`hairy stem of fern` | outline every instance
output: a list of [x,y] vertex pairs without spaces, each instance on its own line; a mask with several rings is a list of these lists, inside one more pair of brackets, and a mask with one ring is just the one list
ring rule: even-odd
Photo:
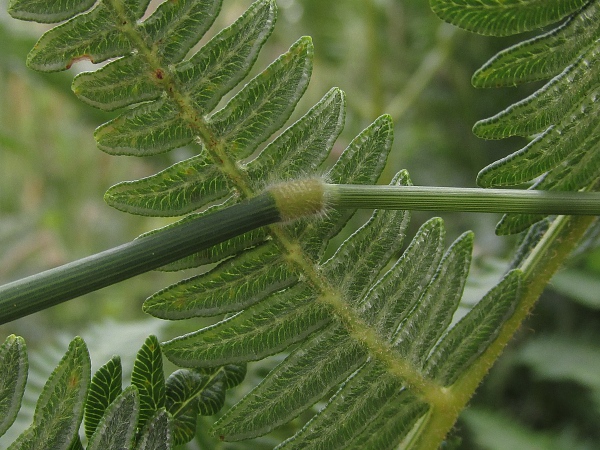
[[595,219],[591,217],[560,216],[556,219],[521,267],[524,273],[523,289],[519,303],[510,319],[505,323],[496,339],[455,384],[449,388],[449,402],[443,410],[432,410],[428,416],[426,426],[427,432],[418,434],[420,439],[414,448],[419,450],[437,448],[454,425],[459,414],[466,406],[478,386],[530,312],[547,284],[566,259],[577,246]]

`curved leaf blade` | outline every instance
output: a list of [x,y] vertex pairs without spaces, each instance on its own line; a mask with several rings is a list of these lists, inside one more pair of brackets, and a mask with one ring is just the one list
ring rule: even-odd
[[200,111],[207,112],[213,110],[222,97],[239,83],[248,73],[256,60],[258,53],[273,30],[276,17],[276,3],[272,0],[260,0],[253,3],[247,11],[233,24],[219,33],[212,39],[189,60],[177,65],[174,74],[177,80],[181,85],[183,93],[190,96],[195,107]]
[[235,386],[243,380],[246,372],[245,366],[227,365],[214,370],[197,370],[181,369],[176,371],[167,379],[166,386],[167,393],[166,402],[167,409],[173,418],[174,438],[174,444],[179,445],[188,442],[195,436],[197,419],[198,414],[205,415],[212,415],[216,413],[224,406],[226,390]]
[[477,136],[487,139],[499,139],[511,136],[529,136],[544,131],[550,126],[557,123],[574,108],[588,95],[597,88],[596,72],[600,61],[600,43],[595,43],[572,64],[543,87],[533,94],[492,117],[478,122],[474,126],[473,131]]
[[0,348],[0,436],[4,435],[13,423],[21,407],[21,403],[27,380],[28,368],[28,360],[25,342],[23,338],[13,335],[9,335]]
[[80,337],[76,337],[70,344],[66,353],[46,383],[38,400],[32,424],[8,449],[13,450],[20,450],[40,448],[63,449],[68,449],[75,438],[83,416],[85,400],[90,380],[90,360],[86,345]]
[[449,325],[461,298],[470,265],[473,242],[473,233],[467,232],[458,238],[445,254],[435,275],[421,296],[418,303],[408,316],[393,339],[395,348],[402,357],[407,359],[417,368],[423,367],[425,359],[444,331]]
[[185,57],[187,53],[202,37],[211,26],[220,12],[222,0],[180,0],[176,2],[162,2],[151,16],[142,23],[142,31],[150,37],[151,41],[156,43],[156,57],[160,59],[163,65],[178,62]]
[[165,406],[165,383],[160,345],[156,336],[151,335],[146,340],[138,352],[134,365],[131,377],[132,385],[136,387],[139,394],[139,427],[143,427],[146,423],[157,411]]
[[482,298],[472,310],[455,325],[436,347],[428,359],[426,369],[427,375],[437,381],[444,386],[450,386],[485,350],[496,337],[505,321],[510,317],[519,299],[522,274],[517,270],[512,270],[499,283]]
[[[115,12],[104,3],[100,3],[89,12],[79,15],[65,23],[46,32],[40,39],[27,58],[27,65],[36,70],[47,72],[69,69],[76,60],[88,59],[94,63],[102,62],[110,58],[121,56],[130,53],[133,49],[132,44],[125,34],[120,32],[116,25]],[[136,21],[135,17],[126,18],[124,20]]]
[[561,73],[566,64],[570,64],[593,42],[600,38],[600,5],[596,2],[590,2],[587,6],[560,26],[548,32],[534,38],[522,42],[500,52],[475,72],[472,78],[472,84],[477,88],[489,87],[512,86],[553,77]]
[[157,72],[138,54],[131,54],[123,57],[107,64],[100,69],[92,72],[83,72],[75,77],[72,84],[72,90],[81,100],[93,106],[103,110],[110,111],[140,102],[159,99],[163,91],[158,83],[156,78]]
[[315,172],[330,152],[332,147],[343,128],[345,117],[345,96],[341,90],[333,88],[307,113],[294,124],[287,129],[261,152],[258,157],[248,164],[249,177],[257,182],[263,183],[267,180],[275,181],[275,177],[279,179],[292,179]]
[[132,447],[134,437],[138,421],[138,416],[140,409],[140,401],[137,390],[135,386],[129,386],[110,404],[90,439],[87,450],[117,450],[128,449]]
[[262,300],[275,292],[290,287],[298,281],[299,275],[286,262],[279,248],[274,243],[267,243],[245,252],[225,262],[208,272],[183,281],[158,292],[146,300],[143,306],[144,311],[160,318],[173,320],[201,316],[212,316],[224,313],[240,311]]
[[417,233],[398,261],[381,278],[365,296],[364,300],[357,305],[356,309],[359,315],[370,325],[374,327],[377,332],[386,342],[390,342],[399,325],[413,309],[415,305],[436,271],[444,252],[445,227],[442,220],[438,218],[433,218],[421,226]]
[[85,11],[92,7],[96,0],[11,0],[9,4],[8,11],[11,16],[17,19],[42,23],[54,23],[62,21],[72,17],[77,14]]
[[366,350],[350,337],[340,324],[332,324],[295,350],[256,387],[214,424],[213,433],[222,437],[227,441],[237,441],[256,437],[267,433],[291,420],[314,404],[365,362],[368,356]]
[[171,450],[173,447],[173,440],[172,421],[168,413],[164,409],[160,409],[155,415],[151,417],[142,430],[135,446],[135,450]]
[[467,30],[486,35],[505,36],[537,29],[558,21],[578,10],[586,4],[588,0],[430,0],[430,5],[433,11],[442,19]]
[[100,149],[112,155],[147,156],[163,153],[189,144],[195,136],[194,131],[183,118],[181,108],[170,99],[162,98],[156,101],[140,104],[127,112],[97,128],[94,135]]
[[85,408],[84,427],[86,436],[89,440],[97,428],[108,407],[122,392],[122,368],[119,356],[114,356],[96,372],[92,378],[90,388],[87,399]]
[[117,209],[134,214],[154,216],[171,216],[182,215],[198,209],[231,194],[231,188],[230,184],[204,153],[177,163],[154,175],[138,180],[118,183],[107,190],[104,198],[107,203]]
[[279,352],[294,343],[302,340],[315,331],[324,327],[331,320],[330,311],[326,306],[314,302],[316,295],[305,283],[299,283],[277,295],[273,295],[259,303],[252,308],[237,314],[217,324],[163,343],[163,350],[168,359],[182,367],[207,367],[257,360]]

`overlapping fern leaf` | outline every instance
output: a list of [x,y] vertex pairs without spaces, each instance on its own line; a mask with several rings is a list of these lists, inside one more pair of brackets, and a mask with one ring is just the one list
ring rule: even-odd
[[[115,427],[129,440],[128,416],[147,423],[154,411],[166,409],[164,424],[171,420],[176,443],[191,438],[196,416],[206,402],[196,401],[211,377],[273,354],[288,349],[289,355],[265,380],[216,424],[214,431],[228,441],[257,437],[291,420],[337,389],[324,408],[282,448],[394,448],[409,437],[416,442],[428,433],[427,425],[453,408],[452,387],[494,338],[519,297],[520,272],[512,270],[465,318],[450,328],[466,280],[471,256],[472,235],[466,232],[444,252],[444,227],[440,218],[426,222],[397,262],[409,217],[405,211],[378,211],[327,260],[323,257],[328,243],[344,226],[354,211],[330,211],[326,216],[252,231],[167,267],[173,270],[218,262],[213,269],[160,291],[147,300],[143,309],[159,318],[174,319],[227,315],[218,324],[161,344],[164,354],[183,368],[163,385],[160,376],[146,378],[145,395],[141,387],[119,390],[116,360],[101,369],[92,398],[97,406],[85,430]],[[97,71],[78,74],[72,88],[81,99],[104,110],[127,108],[115,119],[99,127],[95,135],[101,149],[111,154],[146,156],[192,144],[198,154],[148,178],[118,184],[105,193],[108,204],[134,214],[173,216],[207,214],[262,191],[271,182],[322,175],[332,183],[373,184],[380,177],[393,141],[392,122],[387,115],[377,119],[350,143],[332,169],[321,168],[344,124],[344,93],[333,88],[310,110],[263,149],[258,147],[284,126],[310,81],[312,49],[311,39],[302,37],[282,56],[240,89],[218,112],[213,109],[247,76],[275,22],[276,8],[274,0],[258,0],[233,25],[217,34],[195,53],[187,55],[212,24],[221,7],[221,0],[168,0],[146,15],[149,0],[103,0],[96,2],[12,0],[11,11],[14,17],[49,22],[71,19],[44,34],[29,56],[28,65],[41,71],[63,70],[78,60],[111,61]],[[152,340],[141,359],[146,375],[158,372],[158,348]],[[411,183],[403,171],[391,183],[402,185]],[[168,399],[169,388],[181,395]],[[233,376],[234,382],[220,381],[229,388],[239,379]]]
[[[187,442],[195,433],[197,415],[213,415],[223,406],[226,390],[244,380],[245,366],[231,365],[209,370],[178,370],[165,380],[160,346],[156,337],[150,336],[138,352],[131,377],[131,385],[123,390],[121,360],[115,355],[90,378],[90,357],[85,343],[79,336],[71,342],[68,350],[47,381],[37,402],[32,425],[28,428],[8,447],[12,450],[34,448],[63,449],[83,449],[78,432],[82,422],[87,441],[86,449],[119,450],[127,449],[146,450],[171,449],[173,445]],[[0,348],[0,410],[2,417],[0,436],[4,434],[12,424],[20,408],[27,378],[28,367],[27,352],[22,338],[10,336]]]
[[[492,35],[510,35],[559,23],[556,28],[506,49],[495,56],[474,74],[472,82],[475,87],[511,86],[544,79],[551,79],[544,86],[528,97],[490,118],[478,122],[474,127],[475,134],[486,139],[498,139],[513,136],[523,136],[533,138],[523,149],[484,168],[478,176],[478,183],[484,187],[520,185],[524,183],[533,183],[530,189],[574,191],[592,189],[600,174],[599,116],[600,106],[600,3],[596,0],[530,0],[524,1],[430,0],[433,9],[442,18],[471,31]],[[544,217],[537,215],[506,215],[497,227],[498,234],[507,234],[521,231]]]

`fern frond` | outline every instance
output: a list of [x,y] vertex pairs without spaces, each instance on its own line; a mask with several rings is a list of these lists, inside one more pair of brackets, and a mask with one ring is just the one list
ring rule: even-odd
[[[473,84],[478,87],[507,86],[553,77],[547,84],[528,97],[490,118],[477,122],[473,129],[476,135],[488,139],[498,139],[513,136],[534,137],[532,141],[522,149],[484,168],[478,175],[478,184],[485,187],[517,185],[534,182],[530,189],[569,191],[589,190],[600,175],[600,148],[598,144],[598,101],[599,46],[600,28],[598,19],[600,5],[597,1],[583,2],[572,1],[539,4],[540,13],[550,17],[564,7],[564,15],[572,14],[563,24],[545,34],[516,45],[499,53],[474,74]],[[508,234],[522,231],[545,217],[538,214],[521,215],[507,214],[498,225],[497,234]],[[443,4],[442,11],[450,11],[468,21],[472,13],[470,6],[455,7],[453,2],[440,0],[432,3]],[[516,10],[500,25],[506,35],[511,29],[511,22],[518,22],[526,16],[526,7]],[[557,21],[560,17],[538,23],[532,29]],[[455,17],[442,12],[441,16],[448,21]]]
[[564,70],[565,64],[574,61],[589,44],[600,37],[600,5],[596,2],[589,2],[579,13],[570,17],[560,26],[541,35],[520,43],[500,52],[474,73],[471,83],[477,88],[490,87],[510,86],[554,77]]
[[[163,381],[159,348],[151,337],[139,353],[133,376],[134,387],[119,393],[116,367],[102,371],[104,385],[97,395],[117,396],[110,402],[97,402],[89,427],[100,437],[105,423],[120,414],[134,416],[149,434],[156,417],[163,444],[172,434],[174,443],[184,443],[194,435],[196,414],[213,414],[222,406],[225,390],[240,382],[245,372],[240,363],[257,360],[295,346],[292,352],[256,389],[218,423],[215,431],[229,441],[257,436],[287,422],[337,388],[327,407],[283,447],[342,446],[349,448],[394,448],[420,423],[414,434],[425,433],[430,420],[454,407],[452,389],[470,362],[476,360],[486,349],[519,296],[518,272],[511,273],[481,306],[448,331],[463,290],[471,256],[472,234],[462,235],[444,255],[443,222],[436,218],[425,224],[397,262],[410,216],[404,211],[378,211],[325,262],[325,248],[353,215],[353,210],[330,210],[326,215],[249,232],[166,268],[172,269],[218,262],[212,270],[163,290],[147,300],[144,309],[156,316],[173,319],[228,313],[228,317],[211,326],[163,343],[162,350],[170,360],[186,368]],[[164,2],[143,21],[148,0],[102,0],[90,10],[45,33],[30,55],[28,65],[41,70],[63,70],[82,57],[96,63],[117,57],[99,70],[77,76],[72,87],[84,101],[107,110],[130,107],[117,117],[95,130],[99,148],[111,154],[151,155],[190,145],[198,154],[146,179],[117,184],[105,194],[109,204],[129,212],[159,216],[189,215],[181,220],[215,212],[244,198],[253,197],[283,177],[302,179],[321,175],[332,183],[375,184],[383,171],[394,138],[391,117],[382,115],[353,140],[330,170],[321,168],[344,124],[344,94],[333,88],[317,105],[263,148],[259,147],[284,126],[307,87],[312,68],[312,42],[305,37],[242,88],[217,112],[212,110],[248,74],[275,21],[275,3],[271,0],[257,0],[240,19],[217,35],[186,60],[186,54],[212,24],[221,6],[220,0]],[[530,26],[569,13],[562,5],[548,17],[534,13],[524,21]],[[408,174],[401,171],[391,184],[410,185]],[[127,446],[128,430],[120,434]],[[112,406],[121,399],[128,407]],[[500,298],[498,311],[490,306]],[[139,412],[134,403],[139,396]]]

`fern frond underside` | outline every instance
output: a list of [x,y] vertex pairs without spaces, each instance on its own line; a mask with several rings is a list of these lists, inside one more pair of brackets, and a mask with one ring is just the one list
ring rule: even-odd
[[[157,292],[143,306],[148,313],[171,320],[229,313],[215,325],[164,343],[161,348],[170,360],[186,368],[163,380],[159,346],[150,338],[139,353],[132,388],[120,389],[118,361],[110,361],[91,382],[93,395],[85,423],[90,442],[99,447],[111,422],[120,415],[151,431],[150,423],[160,423],[158,434],[179,444],[192,437],[197,413],[212,414],[222,407],[224,391],[243,379],[243,364],[294,347],[289,355],[262,383],[217,423],[214,431],[230,441],[258,436],[298,416],[333,389],[338,389],[322,411],[281,447],[395,448],[419,421],[427,421],[443,408],[453,384],[494,338],[518,299],[520,272],[512,271],[460,323],[449,329],[464,286],[471,257],[472,233],[464,234],[444,253],[444,226],[439,218],[425,223],[397,262],[410,216],[404,211],[376,211],[368,222],[341,245],[328,261],[323,256],[330,239],[337,235],[354,212],[332,210],[327,216],[250,232],[167,268],[174,269],[218,262],[213,270]],[[83,101],[106,110],[129,108],[95,131],[99,147],[110,154],[146,156],[192,145],[198,154],[146,179],[121,183],[107,190],[106,202],[130,213],[163,216],[209,213],[260,192],[268,182],[317,175],[343,127],[345,96],[339,89],[332,89],[309,111],[266,146],[260,146],[284,126],[307,87],[312,69],[312,42],[305,37],[243,87],[218,111],[213,110],[248,74],[273,27],[277,12],[274,0],[258,0],[233,25],[221,31],[188,58],[187,54],[213,24],[221,6],[220,0],[183,0],[163,3],[143,21],[148,0],[102,0],[93,6],[61,9],[56,2],[14,0],[10,6],[14,17],[51,22],[72,18],[44,34],[28,58],[29,66],[43,71],[64,70],[83,57],[95,63],[113,59],[98,71],[78,74],[72,88]],[[394,136],[390,116],[381,116],[353,140],[325,176],[331,183],[374,184],[382,173]],[[131,430],[126,427],[117,435],[124,446],[131,442]],[[395,176],[392,184],[411,184],[406,171]],[[152,440],[146,433],[138,443]]]

